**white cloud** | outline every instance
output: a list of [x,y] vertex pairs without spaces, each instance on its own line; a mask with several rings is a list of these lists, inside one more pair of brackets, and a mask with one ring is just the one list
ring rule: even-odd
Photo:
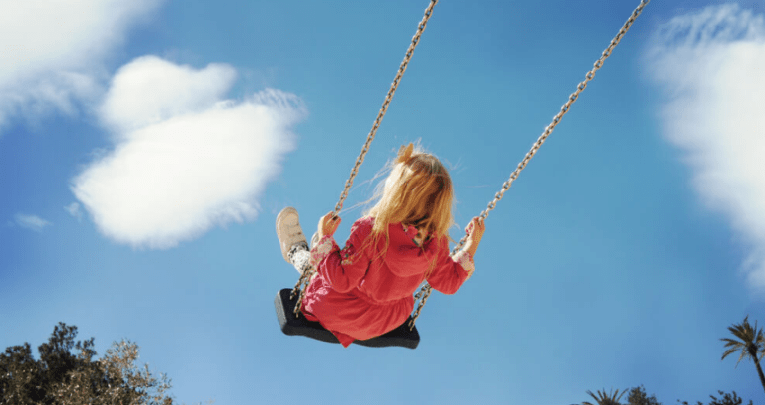
[[751,254],[743,263],[751,287],[761,290],[765,289],[765,188],[765,114],[761,111],[765,101],[765,18],[734,5],[709,7],[697,12],[676,17],[658,29],[647,59],[654,79],[665,92],[668,101],[661,107],[665,136],[683,152],[687,163],[693,170],[693,183],[700,195],[711,208],[725,214]]
[[211,64],[202,70],[196,70],[188,66],[180,66],[153,56],[146,56],[135,60],[119,69],[116,74],[101,110],[101,115],[106,124],[118,131],[124,132],[160,122],[177,115],[200,112],[208,108],[222,98],[228,91],[236,78],[236,72],[232,67],[222,64]]
[[15,216],[15,223],[20,226],[37,232],[41,232],[46,227],[52,225],[52,223],[39,217],[40,216],[23,214],[20,213]]
[[305,115],[298,97],[275,90],[266,90],[240,103],[220,98],[231,89],[236,72],[229,66],[212,64],[201,70],[176,65],[155,57],[142,57],[119,69],[100,112],[104,123],[118,133],[114,151],[95,162],[74,180],[72,188],[75,195],[91,215],[101,231],[114,240],[137,247],[170,248],[182,241],[197,237],[213,226],[254,219],[258,209],[257,198],[278,171],[283,155],[293,148],[294,140],[289,128]]
[[115,47],[122,43],[126,31],[139,20],[158,7],[164,0],[64,0],[60,1],[36,0],[12,1],[3,1],[0,16],[0,128],[11,117],[18,114],[31,118],[52,110],[59,110],[68,114],[76,114],[79,102],[90,102],[100,94],[105,73],[104,60]]

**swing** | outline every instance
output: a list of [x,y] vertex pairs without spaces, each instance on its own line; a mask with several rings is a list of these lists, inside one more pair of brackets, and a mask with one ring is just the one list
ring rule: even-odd
[[[277,316],[282,333],[289,336],[302,336],[328,343],[340,343],[333,334],[322,327],[320,323],[308,321],[304,316],[294,316],[295,309],[298,300],[298,296],[292,296],[292,290],[288,288],[279,291],[275,301]],[[419,334],[415,327],[411,329],[406,324],[412,320],[411,316],[404,323],[397,328],[383,335],[364,341],[357,340],[353,343],[363,346],[376,348],[389,347],[401,347],[415,349],[419,343]]]
[[[485,220],[499,201],[556,127],[603,64],[651,0],[641,0],[640,5],[636,8],[623,26],[585,76],[585,80],[579,83],[575,92],[570,95],[568,99],[507,180],[479,216]],[[293,289],[281,289],[274,300],[281,331],[287,336],[301,336],[328,343],[339,343],[335,336],[316,322],[307,321],[300,313],[303,298],[311,277],[315,273],[315,269],[309,269],[303,273]],[[361,165],[379,126],[431,15],[434,7],[440,0],[430,0],[430,3],[402,62],[364,145],[337,204],[333,212],[339,213]],[[399,327],[381,336],[362,341],[354,341],[354,344],[369,347],[401,347],[414,349],[418,346],[420,338],[415,323],[432,291],[432,287],[426,281],[414,298],[418,304],[412,315]],[[465,234],[451,253],[456,254],[468,240]]]

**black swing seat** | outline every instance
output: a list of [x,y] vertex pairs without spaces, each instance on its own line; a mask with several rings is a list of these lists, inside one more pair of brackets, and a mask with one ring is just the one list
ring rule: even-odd
[[[330,332],[322,327],[320,323],[308,321],[302,314],[296,317],[294,311],[298,297],[290,298],[292,289],[281,289],[277,295],[275,301],[276,311],[281,330],[287,336],[301,336],[328,343],[339,343],[336,337]],[[419,334],[415,326],[411,331],[408,325],[411,319],[411,315],[401,326],[381,336],[362,341],[357,340],[353,343],[362,346],[375,348],[392,347],[402,347],[410,349],[416,349],[420,340]]]

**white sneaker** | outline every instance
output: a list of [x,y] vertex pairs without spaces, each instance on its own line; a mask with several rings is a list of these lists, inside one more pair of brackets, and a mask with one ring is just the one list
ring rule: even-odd
[[277,215],[276,225],[277,235],[280,243],[280,247],[284,260],[290,263],[288,253],[293,246],[302,242],[302,243],[307,245],[305,236],[299,223],[299,218],[296,209],[292,207],[286,207]]

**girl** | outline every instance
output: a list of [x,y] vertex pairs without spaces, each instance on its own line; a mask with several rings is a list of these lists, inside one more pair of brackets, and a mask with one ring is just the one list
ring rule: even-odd
[[482,219],[474,218],[466,229],[468,239],[462,250],[450,257],[448,229],[454,222],[452,214],[453,190],[449,174],[437,158],[417,150],[410,144],[401,148],[376,204],[352,226],[350,237],[342,250],[332,237],[341,219],[330,213],[321,218],[310,251],[294,208],[286,207],[277,218],[277,230],[283,257],[301,272],[314,265],[317,271],[306,290],[302,311],[308,320],[320,322],[323,327],[333,333],[345,348],[355,340],[366,340],[386,333],[400,326],[412,312],[414,302],[413,293],[425,279],[433,288],[447,294],[454,294],[474,270],[473,258],[485,228]]

